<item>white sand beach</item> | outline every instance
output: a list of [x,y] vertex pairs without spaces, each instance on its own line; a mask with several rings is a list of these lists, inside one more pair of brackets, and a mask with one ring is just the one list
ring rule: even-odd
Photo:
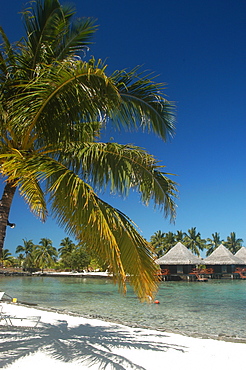
[[[184,335],[139,328],[134,328],[98,320],[49,311],[12,303],[2,303],[2,313],[19,317],[13,321],[14,326],[7,325],[5,320],[1,320],[0,343],[1,341],[0,367],[9,370],[23,369],[27,370],[56,368],[60,370],[90,369],[95,370],[101,369],[105,370],[114,369],[120,370],[125,369],[143,369],[148,370],[169,368],[186,370],[194,368],[205,369],[221,369],[225,370],[239,367],[243,368],[246,344],[230,342],[219,340],[188,337]],[[19,319],[31,316],[41,316],[40,321],[37,327],[33,327],[35,322]]]

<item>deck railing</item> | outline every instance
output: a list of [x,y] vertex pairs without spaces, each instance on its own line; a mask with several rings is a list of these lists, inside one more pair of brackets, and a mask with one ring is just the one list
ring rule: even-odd
[[203,269],[205,268],[200,269],[198,268],[194,268],[190,273],[190,274],[199,275],[209,275],[214,273],[214,269],[212,268],[207,268]]

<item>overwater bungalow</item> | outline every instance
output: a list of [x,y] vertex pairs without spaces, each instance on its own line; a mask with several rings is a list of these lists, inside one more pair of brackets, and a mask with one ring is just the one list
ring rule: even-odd
[[161,271],[161,275],[164,280],[178,280],[183,279],[192,278],[192,275],[189,275],[196,266],[202,264],[202,259],[199,257],[193,254],[179,241],[175,246],[170,249],[165,255],[156,260],[156,262],[160,267]]
[[237,257],[244,262],[244,266],[246,269],[246,247],[241,247],[241,248],[237,253],[236,251],[235,257]]
[[245,263],[242,259],[237,256],[232,254],[226,247],[221,244],[221,245],[214,250],[211,254],[211,255],[204,259],[202,263],[208,268],[212,268],[214,272],[213,278],[214,277],[218,277],[216,278],[222,277],[228,274],[230,274],[230,278],[234,276],[232,275],[235,270],[236,266],[243,266]]
[[246,249],[245,247],[241,247],[241,248],[237,253],[236,251],[235,257],[237,257],[241,260],[243,261],[244,265],[237,265],[235,270],[234,273],[237,276],[235,277],[240,277],[242,279],[246,279]]

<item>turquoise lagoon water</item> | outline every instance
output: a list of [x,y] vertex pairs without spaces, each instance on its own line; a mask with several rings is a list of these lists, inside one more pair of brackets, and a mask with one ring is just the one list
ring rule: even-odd
[[13,297],[17,297],[19,301],[34,303],[41,307],[58,309],[76,313],[86,316],[99,317],[107,320],[131,325],[195,335],[203,335],[246,339],[245,321],[246,317],[246,281],[238,280],[211,280],[205,283],[195,282],[161,282],[157,297],[161,304],[152,304],[140,303],[129,286],[126,296],[119,295],[117,286],[112,283],[111,279],[103,278],[59,277],[1,277],[0,279],[0,290],[4,291]]

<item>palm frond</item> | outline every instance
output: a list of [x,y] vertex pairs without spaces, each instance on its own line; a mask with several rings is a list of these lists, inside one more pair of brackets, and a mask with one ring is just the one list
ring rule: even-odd
[[4,80],[1,75],[0,73],[0,80],[1,78],[3,82],[4,81],[6,77],[10,67],[13,69],[14,66],[16,66],[15,54],[13,48],[1,26],[0,29],[0,35],[3,41],[3,44],[1,44],[0,55],[0,69],[4,76]]
[[[63,63],[49,70],[48,75],[41,75],[36,79],[28,83],[19,81],[18,85],[19,93],[14,96],[14,101],[9,101],[10,106],[9,111],[12,111],[12,117],[10,117],[10,124],[14,126],[16,131],[21,130],[26,130],[25,137],[25,145],[27,140],[29,141],[32,130],[36,130],[41,137],[57,142],[66,140],[70,140],[75,138],[75,123],[94,121],[98,121],[103,113],[115,109],[119,104],[119,96],[117,90],[110,80],[105,74],[99,63],[94,65],[94,61],[89,63],[78,61],[72,65],[69,63]],[[77,129],[76,136],[79,133]]]
[[[146,241],[139,235],[130,219],[122,213],[101,200],[96,195],[91,188],[71,172],[61,174],[57,177],[56,186],[49,189],[53,192],[52,199],[52,209],[60,225],[70,234],[74,235],[79,241],[84,242],[101,258],[108,264],[109,269],[123,292],[126,292],[126,279],[128,278],[136,293],[141,300],[147,300],[155,294],[157,287],[157,283],[155,277],[156,267]],[[69,191],[70,196],[67,196],[67,191]]]
[[167,100],[163,92],[165,84],[155,82],[151,75],[138,72],[139,68],[138,66],[129,72],[123,71],[116,71],[111,77],[115,83],[116,86],[122,99],[121,107],[114,117],[119,123],[119,125],[123,125],[127,128],[139,126],[144,130],[151,131],[158,135],[165,141],[169,135],[173,136],[175,125],[174,127],[175,117],[174,111],[175,105]]
[[94,20],[89,18],[76,20],[75,22],[70,21],[74,13],[73,7],[68,6],[63,6],[56,0],[46,0],[45,2],[38,0],[35,5],[23,12],[25,25],[27,36],[26,41],[23,45],[23,50],[25,49],[23,62],[27,59],[29,60],[31,69],[34,70],[39,63],[44,63],[48,64],[54,61],[61,61],[82,51],[91,43],[90,40],[96,29]]
[[86,51],[88,46],[88,45],[92,44],[90,40],[96,31],[97,27],[94,20],[90,18],[80,19],[73,23],[71,27],[68,31],[63,37],[60,42],[57,46],[55,53],[57,56],[56,60],[60,61],[70,56],[74,56],[82,51]]
[[68,168],[72,167],[76,173],[81,173],[84,179],[98,189],[102,190],[109,186],[112,192],[117,192],[127,197],[130,189],[135,189],[140,194],[142,203],[148,205],[151,200],[157,206],[164,210],[165,217],[170,215],[172,220],[175,216],[175,205],[174,200],[177,195],[176,183],[167,177],[168,174],[161,171],[163,169],[158,164],[154,157],[141,148],[130,145],[122,145],[114,143],[85,143],[82,145],[74,143],[66,147],[64,146],[59,158],[61,162],[66,164]]
[[43,221],[47,218],[47,211],[45,197],[44,193],[40,185],[40,181],[42,181],[42,175],[39,170],[33,166],[34,158],[30,157],[31,156],[25,157],[17,150],[12,150],[12,152],[0,154],[1,169],[0,174],[7,178],[9,182],[13,182],[19,189],[20,194],[28,205],[32,213],[33,213]]
[[[153,260],[152,253],[146,240],[140,236],[134,226],[133,222],[125,215],[97,197],[92,188],[71,171],[53,159],[46,156],[39,156],[31,157],[25,164],[31,174],[37,178],[46,180],[48,183],[48,192],[50,196],[52,211],[57,220],[59,225],[65,228],[66,232],[93,249],[96,254],[107,262],[110,271],[113,273],[115,281],[119,284],[121,291],[126,292],[126,281],[128,279],[141,300],[148,300],[156,291],[157,287],[157,283],[155,275],[156,269],[156,265]],[[23,175],[24,166],[17,166],[16,175]],[[6,174],[10,176],[10,171]],[[18,184],[23,184],[22,180]]]
[[[26,44],[27,48],[26,53],[29,52],[29,58],[32,64],[32,69],[34,69],[37,63],[40,62],[48,61],[48,57],[50,57],[52,50],[52,45],[56,39],[58,33],[60,28],[60,21],[65,25],[65,20],[63,14],[60,4],[58,0],[48,0],[44,2],[39,0],[34,3],[36,5],[30,7],[23,12],[24,28],[25,26],[27,37]],[[50,40],[51,44],[48,44]]]

